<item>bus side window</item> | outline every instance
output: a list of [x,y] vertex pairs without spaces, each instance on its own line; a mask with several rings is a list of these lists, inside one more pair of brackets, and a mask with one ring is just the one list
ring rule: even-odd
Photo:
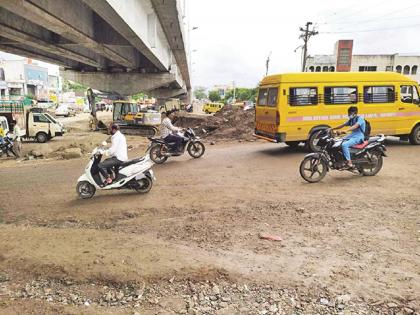
[[396,97],[395,92],[395,87],[393,86],[364,86],[364,103],[368,104],[383,103],[394,103],[396,99],[394,98]]
[[318,99],[317,88],[313,87],[305,88],[307,87],[303,88],[290,88],[288,101],[290,106],[297,106],[314,105],[318,105]]
[[420,100],[417,88],[415,87],[417,86],[413,86],[413,103],[417,105],[419,105],[420,104]]

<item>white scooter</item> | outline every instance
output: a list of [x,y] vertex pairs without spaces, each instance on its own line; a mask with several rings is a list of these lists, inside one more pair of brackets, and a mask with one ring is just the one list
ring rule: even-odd
[[147,155],[143,157],[127,161],[114,170],[116,177],[112,183],[107,185],[103,185],[103,180],[100,175],[98,166],[105,152],[106,141],[101,144],[105,147],[94,148],[90,160],[85,169],[85,173],[79,177],[76,190],[80,198],[85,199],[92,198],[97,190],[126,189],[134,190],[142,194],[147,193],[151,190],[153,183],[156,179],[152,170],[151,169],[154,164]]

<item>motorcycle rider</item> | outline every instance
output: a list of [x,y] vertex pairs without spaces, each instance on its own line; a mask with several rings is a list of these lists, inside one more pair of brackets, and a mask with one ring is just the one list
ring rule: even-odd
[[113,180],[111,177],[112,172],[112,168],[120,165],[124,162],[128,160],[127,148],[126,139],[124,135],[119,131],[119,126],[116,124],[112,124],[110,128],[110,132],[112,136],[111,141],[112,145],[109,149],[105,151],[105,155],[110,156],[111,157],[102,162],[98,164],[99,171],[105,179],[104,185],[111,184]]
[[175,154],[179,154],[183,138],[175,133],[181,131],[182,129],[174,126],[172,123],[173,120],[175,115],[174,115],[176,110],[170,110],[165,113],[166,117],[162,120],[161,127],[161,138],[167,143],[175,142],[174,147],[170,148],[174,151]]
[[347,126],[350,127],[345,133],[351,132],[352,133],[346,136],[345,135],[342,147],[343,154],[347,163],[347,168],[353,168],[354,166],[351,160],[350,147],[364,142],[364,135],[366,124],[364,118],[358,115],[358,108],[355,106],[350,106],[348,109],[348,116],[349,120],[345,123],[337,127],[329,129],[332,130],[337,130]]

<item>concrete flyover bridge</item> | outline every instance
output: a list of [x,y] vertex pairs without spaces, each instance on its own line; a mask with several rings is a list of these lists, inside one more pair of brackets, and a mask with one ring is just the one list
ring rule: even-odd
[[62,77],[102,91],[116,92],[122,95],[131,95],[141,91],[146,92],[158,98],[167,98],[188,95],[191,88],[186,49],[186,36],[183,25],[183,12],[184,0],[0,0],[0,50],[60,65]]

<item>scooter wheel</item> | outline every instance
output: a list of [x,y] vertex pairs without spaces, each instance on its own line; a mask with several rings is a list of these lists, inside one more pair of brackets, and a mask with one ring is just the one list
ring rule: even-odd
[[135,189],[138,193],[143,194],[147,193],[152,189],[153,183],[152,179],[148,178],[150,177],[144,177],[146,178],[139,179],[137,182],[138,185]]
[[78,194],[81,199],[89,199],[93,197],[96,191],[96,188],[91,184],[87,181],[82,181],[77,184],[76,190]]

